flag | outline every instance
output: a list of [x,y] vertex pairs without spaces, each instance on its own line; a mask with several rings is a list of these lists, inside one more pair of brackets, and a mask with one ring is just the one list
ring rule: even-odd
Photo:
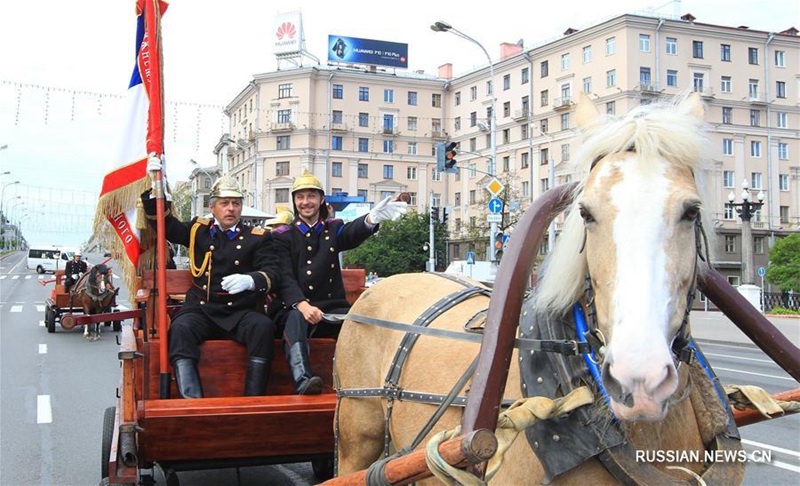
[[140,258],[148,245],[145,225],[137,224],[137,220],[142,220],[137,204],[140,195],[150,184],[146,169],[148,153],[163,154],[163,109],[160,28],[160,20],[168,5],[164,0],[136,0],[137,31],[136,36],[136,56],[126,98],[126,116],[119,151],[103,181],[94,221],[94,235],[110,236],[104,238],[114,251],[118,263],[122,268],[123,277],[129,289],[133,290],[136,271],[140,263]]

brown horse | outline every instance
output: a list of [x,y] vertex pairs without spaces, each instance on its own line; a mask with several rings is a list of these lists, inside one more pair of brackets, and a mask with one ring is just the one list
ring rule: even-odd
[[[72,290],[73,297],[78,300],[83,309],[84,314],[88,315],[109,312],[118,290],[113,287],[111,269],[102,263],[92,267],[89,272],[82,276]],[[91,341],[100,340],[100,323],[90,323],[84,327],[84,338]]]
[[[532,297],[526,301],[520,322],[520,340],[584,339],[572,322],[588,321],[590,353],[578,357],[526,349],[514,352],[505,389],[505,399],[542,395],[555,398],[584,383],[595,391],[595,404],[526,430],[527,442],[519,437],[506,454],[504,464],[492,481],[504,485],[552,483],[560,484],[701,482],[740,483],[744,467],[741,461],[705,463],[709,449],[723,449],[742,459],[742,449],[724,397],[714,385],[712,373],[689,334],[688,317],[698,272],[704,272],[709,248],[700,220],[707,222],[703,180],[709,168],[702,122],[703,106],[698,96],[690,96],[675,104],[642,106],[618,121],[600,116],[589,102],[578,107],[578,118],[586,134],[575,170],[586,177],[576,187],[556,248],[548,257]],[[335,377],[340,398],[336,415],[338,475],[367,468],[385,455],[408,446],[438,407],[418,400],[419,396],[447,395],[479,352],[478,343],[437,336],[431,332],[403,333],[397,324],[413,324],[462,334],[490,304],[484,292],[476,292],[454,306],[445,302],[479,284],[455,282],[429,273],[389,277],[366,291],[353,307],[337,341]],[[450,407],[422,443],[441,430],[451,429],[461,421],[462,408]],[[573,307],[584,298],[585,308]],[[459,393],[468,393],[469,383]]]

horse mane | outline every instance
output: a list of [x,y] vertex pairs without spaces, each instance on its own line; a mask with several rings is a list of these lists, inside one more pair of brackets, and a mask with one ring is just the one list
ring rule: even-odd
[[[710,201],[706,181],[711,165],[710,147],[706,135],[706,126],[702,119],[695,111],[698,105],[684,101],[691,95],[678,96],[671,102],[662,102],[636,107],[623,117],[599,116],[587,125],[581,127],[582,145],[572,163],[575,171],[583,176],[575,190],[572,204],[568,210],[561,232],[551,253],[544,260],[533,299],[537,309],[545,309],[554,314],[561,314],[567,311],[582,295],[587,268],[586,253],[581,251],[584,241],[584,226],[578,210],[585,183],[594,162],[607,156],[628,151],[634,146],[639,164],[645,164],[642,169],[655,168],[660,159],[665,159],[673,163],[685,166],[693,171],[698,191],[702,201],[701,220],[706,225],[709,242],[707,251],[710,257],[715,246],[712,239],[714,234],[710,212],[704,201]],[[698,270],[703,272],[706,265],[699,265]]]

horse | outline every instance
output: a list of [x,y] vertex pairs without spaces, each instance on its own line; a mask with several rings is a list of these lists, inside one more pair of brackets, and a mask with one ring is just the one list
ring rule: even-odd
[[[720,449],[740,459],[744,454],[724,393],[690,333],[689,315],[698,277],[707,268],[713,246],[701,223],[710,221],[705,177],[712,166],[700,98],[694,93],[669,102],[640,106],[620,118],[600,115],[590,101],[583,99],[575,110],[584,141],[574,161],[575,171],[584,177],[571,188],[570,201],[555,248],[546,258],[520,314],[519,334],[505,385],[504,404],[528,396],[559,397],[582,385],[590,386],[595,401],[566,415],[544,420],[525,430],[526,441],[518,438],[505,454],[505,461],[492,480],[498,484],[573,484],[580,481],[595,484],[653,484],[689,482],[741,483],[745,467],[741,461],[706,461],[708,452]],[[481,349],[475,339],[465,339],[489,306],[489,291],[475,281],[428,273],[396,275],[376,283],[352,306],[336,344],[334,378],[338,399],[335,417],[337,475],[363,470],[387,455],[417,444],[414,437],[429,429],[422,444],[438,432],[456,427],[464,410],[450,405],[433,426],[428,421],[448,393],[469,394],[468,368]],[[552,344],[565,341],[582,347],[579,355],[565,350],[546,352],[526,343]],[[511,243],[537,246],[537,241]],[[534,263],[502,261],[506,265]],[[422,329],[407,332],[411,324]]]
[[[111,269],[102,263],[93,267],[79,279],[72,292],[72,296],[79,302],[85,315],[92,315],[100,313],[109,312],[118,292],[113,286]],[[100,323],[90,323],[84,327],[84,338],[90,341],[100,340]]]

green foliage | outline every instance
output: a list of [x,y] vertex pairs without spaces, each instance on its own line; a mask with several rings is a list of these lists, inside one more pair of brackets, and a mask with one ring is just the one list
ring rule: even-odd
[[[426,213],[411,212],[397,221],[386,221],[381,223],[379,232],[368,239],[357,248],[347,251],[344,258],[344,265],[365,268],[367,272],[375,272],[382,277],[387,277],[395,274],[421,272],[425,270],[425,263],[429,257],[429,253],[422,248],[429,241],[429,229],[430,215]],[[435,227],[435,246],[437,251],[444,252],[445,248],[446,229],[437,221]]]
[[766,270],[766,278],[771,284],[779,286],[781,291],[789,291],[800,292],[800,234],[796,233],[776,240],[770,251],[769,256],[770,263]]
[[779,307],[775,307],[770,310],[769,314],[780,315],[800,315],[800,310],[795,310]]

